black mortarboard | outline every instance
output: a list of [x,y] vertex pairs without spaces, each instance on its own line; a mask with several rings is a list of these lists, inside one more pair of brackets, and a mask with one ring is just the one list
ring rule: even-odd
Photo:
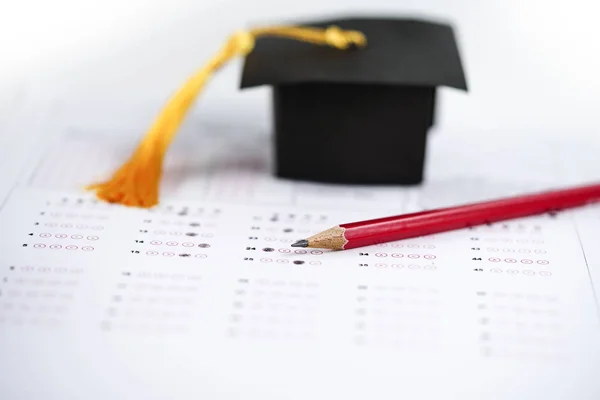
[[422,181],[427,130],[433,125],[436,87],[444,85],[466,90],[466,85],[452,28],[443,24],[416,20],[384,18],[355,18],[297,25],[260,27],[236,32],[204,67],[190,77],[168,102],[131,157],[106,180],[89,186],[103,200],[132,206],[151,207],[159,202],[159,190],[165,154],[188,110],[211,76],[231,59],[240,55],[246,57],[241,88],[265,85],[273,85],[276,175],[286,178],[340,183],[387,184],[414,184]]
[[246,57],[241,84],[242,89],[271,84],[272,90],[276,175],[285,178],[338,183],[381,184],[413,184],[422,182],[427,133],[433,124],[437,86],[444,86],[468,90],[453,30],[450,25],[414,19],[380,18],[349,18],[300,24],[306,26],[323,28],[334,25],[346,30],[355,30],[363,33],[367,40],[367,47],[351,51],[343,51],[303,42],[268,37],[257,41],[255,49]]

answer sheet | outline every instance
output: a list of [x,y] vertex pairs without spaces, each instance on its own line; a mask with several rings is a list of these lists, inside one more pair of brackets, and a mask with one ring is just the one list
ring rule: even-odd
[[[506,169],[486,180],[486,154],[466,157],[418,188],[381,188],[325,185],[277,180],[271,176],[266,141],[221,133],[202,140],[202,145],[183,145],[172,150],[166,174],[161,205],[149,211],[101,203],[80,188],[111,171],[131,150],[124,141],[87,132],[67,134],[30,162],[0,211],[0,392],[2,399],[214,399],[399,398],[422,399],[595,399],[600,398],[600,326],[597,290],[600,267],[600,207],[596,206],[340,252],[291,248],[292,242],[340,223],[525,192],[551,186],[552,181],[571,182],[588,177],[565,163],[566,149],[552,148],[526,165],[548,174],[528,181]],[[445,148],[446,161],[458,157]]]

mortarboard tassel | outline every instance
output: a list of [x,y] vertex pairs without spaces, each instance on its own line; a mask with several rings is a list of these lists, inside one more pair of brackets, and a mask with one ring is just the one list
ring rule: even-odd
[[88,189],[96,191],[97,198],[111,203],[148,208],[159,203],[159,189],[164,159],[168,148],[189,108],[210,76],[224,65],[229,60],[238,55],[246,56],[253,50],[256,38],[263,36],[276,36],[298,40],[320,45],[325,45],[344,50],[353,46],[365,47],[366,39],[362,32],[343,30],[335,26],[324,29],[290,26],[276,26],[237,32],[232,35],[224,46],[205,66],[189,79],[185,83],[166,105],[129,160],[118,169],[108,181],[89,185]]

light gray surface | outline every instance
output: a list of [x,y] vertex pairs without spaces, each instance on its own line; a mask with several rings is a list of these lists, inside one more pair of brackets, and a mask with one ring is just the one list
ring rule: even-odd
[[[29,95],[41,104],[62,103],[71,122],[122,125],[132,124],[131,113],[145,115],[147,121],[187,76],[202,65],[221,45],[230,32],[252,25],[326,14],[349,13],[389,13],[425,15],[452,21],[456,24],[471,91],[468,95],[445,89],[441,95],[442,109],[438,121],[446,132],[496,136],[550,136],[594,135],[599,126],[594,108],[600,95],[600,45],[597,40],[600,29],[595,20],[599,6],[590,0],[576,0],[568,2],[533,0],[524,1],[482,2],[477,0],[329,1],[284,2],[271,0],[246,1],[138,0],[129,1],[61,0],[50,2],[32,0],[7,2],[0,17],[0,48],[3,54],[0,87],[11,86],[17,81],[27,82]],[[236,61],[212,80],[193,112],[204,117],[218,112],[224,118],[253,118],[265,125],[269,122],[268,91],[262,89],[240,94],[237,89],[240,63]]]

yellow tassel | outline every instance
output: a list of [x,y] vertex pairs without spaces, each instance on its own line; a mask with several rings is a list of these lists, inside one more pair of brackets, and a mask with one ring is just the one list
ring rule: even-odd
[[159,190],[164,160],[168,147],[172,142],[184,117],[208,79],[213,74],[232,58],[238,55],[247,56],[253,49],[257,38],[263,36],[278,36],[341,49],[346,49],[354,45],[361,47],[366,46],[366,38],[362,33],[355,31],[345,31],[335,26],[324,29],[289,26],[274,26],[238,32],[232,35],[222,49],[200,70],[184,83],[164,108],[129,160],[116,171],[110,179],[105,182],[89,185],[88,189],[95,191],[98,198],[105,201],[124,205],[148,208],[159,203]]

